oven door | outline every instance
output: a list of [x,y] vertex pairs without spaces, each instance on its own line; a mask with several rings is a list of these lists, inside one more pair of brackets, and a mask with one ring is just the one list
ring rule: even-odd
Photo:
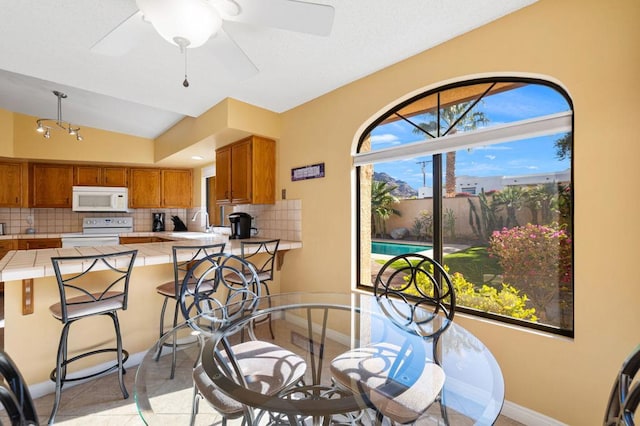
[[62,248],[77,247],[109,246],[119,245],[119,238],[117,235],[113,236],[95,236],[88,235],[84,236],[67,236],[69,237],[62,236]]

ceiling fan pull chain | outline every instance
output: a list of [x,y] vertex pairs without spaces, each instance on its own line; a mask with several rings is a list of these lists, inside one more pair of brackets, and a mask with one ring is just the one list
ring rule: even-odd
[[183,86],[186,88],[189,87],[189,83],[187,77],[187,49],[185,48],[184,47],[183,51],[185,59],[185,78],[183,82]]

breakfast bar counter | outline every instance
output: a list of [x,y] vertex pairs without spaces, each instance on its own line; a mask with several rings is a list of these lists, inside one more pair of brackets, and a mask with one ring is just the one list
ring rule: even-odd
[[[173,279],[172,247],[176,245],[199,245],[226,242],[225,252],[241,255],[241,241],[257,241],[267,239],[255,237],[243,240],[227,240],[223,235],[194,232],[170,233],[153,233],[169,242],[125,244],[112,246],[59,248],[32,250],[15,250],[8,253],[0,262],[0,281],[4,282],[4,308],[5,314],[4,349],[16,362],[36,396],[50,392],[54,387],[48,376],[55,365],[57,346],[61,325],[50,313],[49,306],[60,301],[58,287],[51,261],[52,256],[79,256],[100,253],[107,253],[137,249],[138,253],[130,279],[128,309],[119,314],[124,346],[131,355],[128,365],[135,365],[148,347],[159,338],[159,320],[163,297],[156,293],[156,286]],[[98,316],[75,324],[73,334],[75,341],[70,341],[70,347],[82,351],[89,347],[102,345],[111,339],[111,333],[105,332],[112,326],[106,317]],[[287,251],[302,248],[302,242],[281,240],[277,265],[282,266]],[[272,292],[279,293],[280,272],[276,272],[271,287]],[[97,369],[100,365],[92,365],[90,361],[100,364],[101,361],[89,360],[79,367],[86,370]],[[142,236],[138,233],[126,236]]]

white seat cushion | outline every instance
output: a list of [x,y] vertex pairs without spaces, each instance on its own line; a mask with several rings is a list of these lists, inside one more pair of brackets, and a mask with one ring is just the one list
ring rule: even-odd
[[[170,281],[156,287],[156,292],[166,297],[170,297],[176,299],[178,298],[179,294],[176,294],[174,281]],[[199,289],[200,291],[204,292],[213,290],[213,286],[211,280],[206,280],[201,283]],[[189,283],[189,289],[190,293],[193,293],[196,284]],[[180,283],[179,290],[182,283]]]
[[[75,319],[81,317],[113,311],[123,308],[124,293],[118,292],[106,292],[101,301],[94,301],[88,296],[84,295],[67,299],[67,313],[68,319]],[[53,316],[57,319],[62,321],[62,312],[60,303],[56,303],[49,308]],[[99,294],[95,294],[94,297],[99,297]]]
[[399,423],[409,423],[414,421],[422,415],[438,396],[444,384],[445,374],[441,367],[426,358],[423,363],[416,364],[394,377],[389,377],[390,369],[394,364],[401,349],[400,346],[388,343],[381,343],[370,346],[354,349],[338,356],[331,363],[331,371],[335,379],[340,383],[355,392],[364,393],[369,399],[374,407],[387,417]]
[[[274,395],[284,388],[299,381],[306,371],[306,361],[297,355],[272,343],[260,341],[249,341],[233,346],[233,350],[248,387],[253,391],[266,395]],[[193,375],[195,386],[205,399],[224,416],[231,416],[239,414],[244,409],[241,404],[218,389],[205,372],[203,367],[200,365],[194,369]]]

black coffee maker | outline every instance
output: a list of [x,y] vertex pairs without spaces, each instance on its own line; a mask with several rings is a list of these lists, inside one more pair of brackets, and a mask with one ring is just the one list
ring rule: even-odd
[[249,214],[242,212],[233,212],[228,217],[230,223],[231,231],[230,239],[243,239],[250,238],[251,234],[251,222],[252,218]]
[[165,213],[152,213],[153,222],[152,227],[152,231],[155,232],[161,232],[165,231]]

